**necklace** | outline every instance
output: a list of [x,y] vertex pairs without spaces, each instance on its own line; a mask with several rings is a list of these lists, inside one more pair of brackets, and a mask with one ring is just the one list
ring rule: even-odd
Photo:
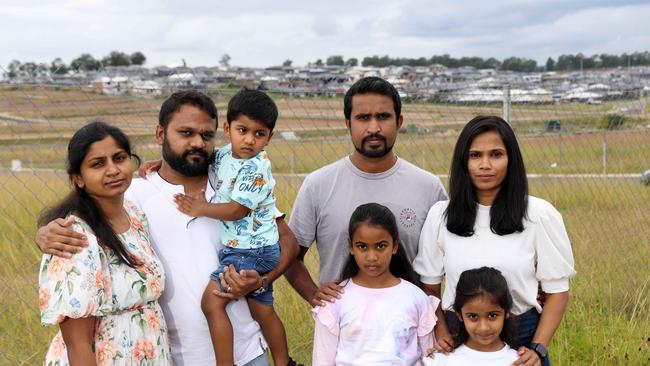
[[120,216],[116,218],[109,220],[110,225],[117,234],[122,234],[130,229],[132,225],[130,217],[124,208],[122,208]]

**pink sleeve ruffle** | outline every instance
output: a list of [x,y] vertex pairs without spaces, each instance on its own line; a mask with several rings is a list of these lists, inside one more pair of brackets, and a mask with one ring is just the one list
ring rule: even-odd
[[340,331],[338,316],[334,308],[333,304],[328,303],[324,306],[319,306],[312,309],[312,315],[315,321],[320,323],[326,327],[332,334],[338,336]]
[[424,310],[419,320],[417,331],[418,336],[424,336],[432,332],[437,320],[436,313],[435,315],[436,310],[439,305],[440,301],[437,297],[433,296],[428,296],[427,299]]

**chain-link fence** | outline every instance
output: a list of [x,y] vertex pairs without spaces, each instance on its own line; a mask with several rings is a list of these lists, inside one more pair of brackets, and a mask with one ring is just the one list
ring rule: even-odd
[[[461,127],[477,114],[505,116],[517,130],[530,179],[531,193],[551,201],[562,213],[572,241],[578,274],[571,284],[571,304],[550,349],[555,365],[621,364],[649,364],[649,356],[650,206],[650,111],[646,105],[650,79],[620,70],[610,73],[611,84],[599,85],[585,77],[552,75],[559,89],[543,89],[544,79],[528,83],[524,89],[516,83],[489,81],[458,86],[453,80],[421,93],[414,89],[403,95],[404,124],[395,147],[398,156],[440,176],[446,182],[453,147]],[[120,85],[120,80],[108,77],[108,81],[76,82],[0,84],[0,249],[3,257],[0,263],[0,365],[40,364],[54,329],[39,326],[37,276],[40,254],[33,242],[36,218],[41,208],[58,200],[69,188],[63,166],[67,141],[75,130],[91,119],[99,118],[122,128],[136,143],[136,152],[146,160],[160,157],[154,138],[158,110],[169,90],[145,83]],[[305,174],[347,155],[352,147],[344,123],[341,87],[322,90],[290,86],[270,92],[281,111],[275,135],[268,149],[273,163],[279,209],[288,213]],[[283,280],[279,280],[277,308],[286,325],[292,355],[306,363],[310,360],[312,325],[309,308]],[[238,87],[201,83],[200,87],[214,98],[223,117],[228,99]],[[308,257],[313,276],[317,278],[317,255],[313,249]],[[182,87],[198,87],[190,82]],[[178,77],[181,82],[192,76]]]

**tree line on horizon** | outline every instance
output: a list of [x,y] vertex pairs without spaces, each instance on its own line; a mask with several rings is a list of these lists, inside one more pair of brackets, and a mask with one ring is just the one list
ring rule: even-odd
[[113,51],[101,59],[95,59],[90,53],[84,53],[74,59],[68,64],[64,63],[60,57],[55,58],[50,64],[45,63],[27,62],[22,63],[18,60],[13,60],[9,65],[4,75],[9,78],[15,78],[20,72],[24,72],[33,77],[44,74],[49,71],[52,74],[62,75],[66,74],[70,71],[77,71],[81,70],[90,71],[95,71],[107,66],[118,66],[143,65],[146,61],[146,57],[142,52],[138,51],[129,54],[119,51]]
[[[361,62],[362,66],[384,67],[389,66],[429,66],[435,64],[439,64],[449,68],[455,68],[469,66],[479,69],[494,69],[519,72],[550,71],[571,71],[588,69],[639,66],[650,66],[650,52],[644,52],[624,53],[619,55],[611,54],[602,54],[586,56],[581,53],[561,55],[556,59],[549,57],[544,65],[538,65],[535,60],[518,57],[511,57],[501,60],[495,58],[469,57],[454,58],[447,54],[415,58],[391,57],[387,55],[381,56],[376,55],[364,57]],[[113,51],[101,59],[95,59],[90,53],[83,53],[66,65],[59,56],[49,64],[43,63],[12,61],[4,73],[4,77],[15,78],[21,71],[33,77],[47,73],[62,75],[66,74],[70,71],[77,71],[81,70],[92,71],[108,66],[144,65],[146,57],[140,50],[130,54],[119,51]],[[341,55],[333,55],[326,58],[325,62],[321,59],[311,62],[308,66],[358,66],[359,62],[357,58],[350,58],[346,59]],[[230,55],[224,54],[219,62],[223,67],[229,67]],[[292,66],[292,61],[288,59],[283,62],[282,66]]]
[[[393,58],[387,55],[381,56],[376,55],[362,58],[361,66],[368,66],[382,67],[391,66],[426,66],[438,64],[451,68],[469,66],[479,69],[493,69],[522,72],[547,71],[568,71],[601,68],[606,68],[636,66],[650,66],[650,52],[644,52],[624,53],[619,55],[609,54],[598,54],[590,56],[586,56],[581,53],[561,55],[556,59],[549,57],[544,65],[538,65],[536,60],[517,57],[510,57],[501,61],[495,58],[469,57],[454,58],[447,54],[441,55],[435,55],[430,58],[423,57],[415,58],[403,58],[399,57]],[[340,55],[335,55],[327,58],[325,62],[319,59],[312,63],[313,66],[338,65],[356,66],[359,61],[355,58],[345,59]]]

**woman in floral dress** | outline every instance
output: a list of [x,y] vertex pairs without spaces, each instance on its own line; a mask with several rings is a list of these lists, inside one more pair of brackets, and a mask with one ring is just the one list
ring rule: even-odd
[[158,300],[165,284],[163,268],[148,240],[148,226],[145,215],[132,204],[124,201],[124,194],[131,181],[133,170],[132,158],[139,159],[132,153],[129,139],[117,128],[101,122],[92,122],[75,133],[68,145],[68,173],[74,189],[63,201],[43,213],[39,221],[45,223],[58,218],[73,221],[72,229],[87,236],[87,246],[68,258],[44,254],[39,273],[39,303],[42,324],[58,324],[60,328],[49,347],[45,362],[45,366],[82,365],[171,365],[166,325]]

